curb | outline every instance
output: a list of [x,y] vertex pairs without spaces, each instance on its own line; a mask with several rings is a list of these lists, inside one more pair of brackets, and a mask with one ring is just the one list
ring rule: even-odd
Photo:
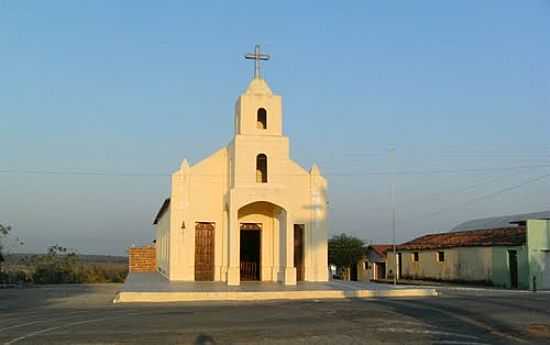
[[396,290],[321,290],[299,291],[268,291],[264,292],[252,291],[205,292],[201,291],[185,292],[152,292],[124,291],[118,292],[112,303],[135,303],[144,302],[148,303],[171,302],[215,301],[262,301],[285,300],[311,300],[334,299],[361,298],[359,299],[378,298],[426,297],[440,296],[436,289],[400,289]]

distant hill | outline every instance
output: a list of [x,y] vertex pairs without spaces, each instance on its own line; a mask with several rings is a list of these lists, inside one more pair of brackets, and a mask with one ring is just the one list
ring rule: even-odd
[[[121,256],[99,255],[93,255],[79,254],[80,261],[84,263],[128,263],[128,256]],[[24,259],[28,259],[34,255],[45,255],[43,254],[35,254],[17,253],[12,254],[8,254],[5,258],[7,263],[15,263],[19,262]]]

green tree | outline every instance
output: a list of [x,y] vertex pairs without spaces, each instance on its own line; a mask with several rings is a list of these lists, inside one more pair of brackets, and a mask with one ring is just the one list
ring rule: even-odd
[[22,246],[24,244],[19,237],[14,237],[10,235],[12,232],[12,228],[10,225],[6,225],[0,224],[0,265],[4,261],[8,251],[8,248],[12,249],[18,246]]
[[23,242],[17,237],[12,237],[12,226],[0,224],[0,282],[7,283],[14,283],[25,280],[25,273],[16,266],[8,265],[7,256],[11,250],[18,246],[22,246]]
[[348,268],[357,263],[361,259],[364,254],[364,242],[356,237],[347,235],[343,233],[342,234],[333,236],[328,242],[328,249],[329,263],[334,265],[339,269]]
[[4,225],[0,224],[0,272],[2,271],[4,262],[5,261],[4,254],[5,240],[6,242],[7,237],[11,230],[11,226],[7,225]]

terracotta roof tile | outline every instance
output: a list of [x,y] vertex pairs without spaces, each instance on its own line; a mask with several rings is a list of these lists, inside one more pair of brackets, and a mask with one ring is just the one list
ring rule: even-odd
[[369,245],[368,248],[370,248],[379,255],[381,256],[385,256],[385,252],[393,248],[393,245],[391,244],[380,244],[378,245]]
[[523,225],[515,228],[504,228],[490,229],[474,230],[448,233],[430,234],[419,237],[411,241],[398,245],[398,249],[403,250],[415,250],[438,249],[460,247],[510,246],[522,245],[526,243],[526,229]]

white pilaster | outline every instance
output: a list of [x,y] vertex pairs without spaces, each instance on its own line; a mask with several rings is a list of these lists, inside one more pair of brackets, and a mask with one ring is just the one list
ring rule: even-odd
[[227,284],[230,285],[236,286],[240,285],[240,229],[238,217],[238,210],[232,205],[230,206],[229,219],[229,266],[227,270]]
[[280,230],[281,236],[280,246],[281,258],[281,268],[279,274],[279,281],[286,285],[296,285],[296,269],[294,266],[294,257],[293,228],[293,220],[292,216],[290,212],[286,211],[286,220]]
[[221,254],[222,256],[221,261],[220,278],[219,280],[223,281],[227,281],[227,273],[229,262],[229,258],[228,254],[229,250],[229,211],[226,209],[224,209],[222,222],[223,226],[221,230],[222,232],[222,247]]

